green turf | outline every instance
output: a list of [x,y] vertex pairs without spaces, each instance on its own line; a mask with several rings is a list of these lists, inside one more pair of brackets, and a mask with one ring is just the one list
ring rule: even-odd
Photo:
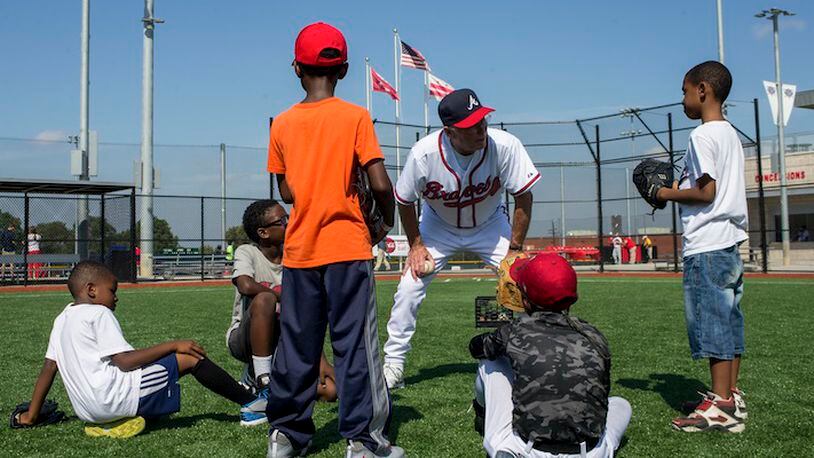
[[[609,339],[613,355],[612,394],[626,397],[633,406],[633,417],[619,456],[629,457],[648,456],[814,456],[814,400],[811,340],[814,281],[747,279],[744,305],[747,329],[747,356],[744,360],[741,386],[746,393],[750,414],[745,433],[738,435],[678,433],[668,426],[681,402],[709,382],[705,363],[690,360],[684,325],[680,279],[582,278],[579,302],[572,311],[595,324]],[[494,282],[458,279],[433,283],[420,314],[419,324],[407,370],[407,387],[393,393],[395,406],[391,437],[413,457],[483,457],[479,436],[472,429],[473,414],[469,412],[475,363],[467,354],[467,340],[477,332],[473,326],[473,296],[492,293]],[[184,378],[181,412],[152,426],[146,433],[128,440],[90,439],[82,434],[82,422],[75,418],[61,425],[26,431],[12,431],[6,426],[0,428],[0,456],[207,456],[263,456],[266,449],[266,428],[240,428],[235,407],[200,387],[193,378]],[[228,356],[224,340],[233,292],[229,287],[121,290],[117,313],[127,339],[137,347],[177,338],[194,338],[204,345],[212,359],[238,376],[241,366]],[[0,322],[4,323],[0,344],[0,409],[6,416],[17,402],[28,399],[40,366],[52,320],[69,299],[68,294],[56,293],[0,294]],[[315,456],[343,457],[343,443],[337,432],[336,405],[319,404],[316,409]],[[380,342],[386,338],[385,326],[396,283],[379,282]],[[59,377],[50,394],[72,413]]]

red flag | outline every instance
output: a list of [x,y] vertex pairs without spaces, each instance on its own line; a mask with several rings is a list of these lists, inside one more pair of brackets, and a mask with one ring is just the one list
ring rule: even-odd
[[380,75],[371,67],[370,70],[371,74],[370,75],[372,83],[372,90],[375,92],[382,92],[387,94],[394,100],[400,100],[397,91]]
[[432,74],[428,74],[428,84],[429,94],[435,97],[439,101],[443,99],[447,94],[451,93],[454,89],[450,84],[444,81]]

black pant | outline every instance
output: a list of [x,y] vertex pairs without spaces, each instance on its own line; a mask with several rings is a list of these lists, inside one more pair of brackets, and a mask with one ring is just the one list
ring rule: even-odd
[[273,362],[267,414],[271,428],[280,430],[299,448],[305,446],[314,434],[315,428],[311,418],[316,397],[316,384],[326,328],[329,324],[337,380],[339,403],[339,432],[343,437],[364,443],[372,451],[389,445],[386,436],[390,418],[390,401],[383,376],[379,353],[376,312],[375,285],[370,261],[348,261],[307,269],[284,268],[282,282],[281,315],[281,331]]

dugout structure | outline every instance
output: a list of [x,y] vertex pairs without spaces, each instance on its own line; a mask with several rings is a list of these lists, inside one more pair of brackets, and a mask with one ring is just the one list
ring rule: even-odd
[[[30,284],[64,280],[74,264],[90,258],[108,265],[120,281],[136,281],[136,194],[133,184],[83,181],[61,181],[0,178],[0,231],[12,226],[15,249],[11,252],[5,250],[0,259],[3,268],[0,280],[1,284]],[[29,252],[27,235],[32,227],[38,231],[40,252]]]
[[[645,269],[679,271],[681,266],[681,235],[676,204],[653,213],[631,183],[632,171],[639,162],[648,157],[672,163],[680,174],[681,161],[686,152],[689,132],[700,123],[686,118],[681,102],[641,108],[635,107],[616,110],[605,115],[566,120],[545,121],[499,122],[500,106],[489,120],[489,127],[508,131],[520,139],[543,178],[535,187],[531,227],[524,248],[530,251],[550,251],[560,253],[576,264],[588,264],[600,271]],[[758,100],[729,100],[726,104],[726,116],[738,133],[744,150],[750,226],[749,241],[740,247],[747,269],[768,271],[769,243],[767,239],[766,200],[763,187],[764,171],[774,167],[773,140],[761,141]],[[414,141],[442,127],[388,122],[376,119],[375,124],[391,178],[395,181]],[[637,266],[608,266],[612,261],[611,239],[617,235],[623,238],[630,236],[636,244]],[[642,244],[646,234],[653,244],[653,261],[645,264],[645,248]],[[513,209],[513,199],[506,194],[506,202],[510,215]],[[623,263],[627,264],[628,250],[622,250]],[[402,143],[395,143],[397,129]]]

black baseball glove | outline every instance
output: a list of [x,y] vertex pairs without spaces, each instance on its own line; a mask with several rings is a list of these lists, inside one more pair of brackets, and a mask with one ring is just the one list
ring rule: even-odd
[[376,244],[383,239],[386,235],[389,229],[385,224],[381,209],[374,198],[373,193],[370,187],[369,179],[366,172],[360,165],[355,168],[354,179],[352,185],[353,191],[357,194],[362,214],[364,218],[371,237],[372,244]]
[[664,209],[667,202],[657,199],[657,192],[663,187],[671,188],[674,181],[674,173],[673,168],[670,163],[649,158],[644,160],[639,164],[635,168],[632,176],[632,180],[644,200],[655,209]]
[[65,420],[67,415],[62,411],[58,410],[59,406],[57,402],[49,399],[44,402],[40,410],[40,412],[34,424],[30,425],[24,425],[19,422],[19,416],[29,410],[30,402],[24,402],[17,405],[12,413],[10,417],[10,427],[14,429],[27,428],[54,424]]

